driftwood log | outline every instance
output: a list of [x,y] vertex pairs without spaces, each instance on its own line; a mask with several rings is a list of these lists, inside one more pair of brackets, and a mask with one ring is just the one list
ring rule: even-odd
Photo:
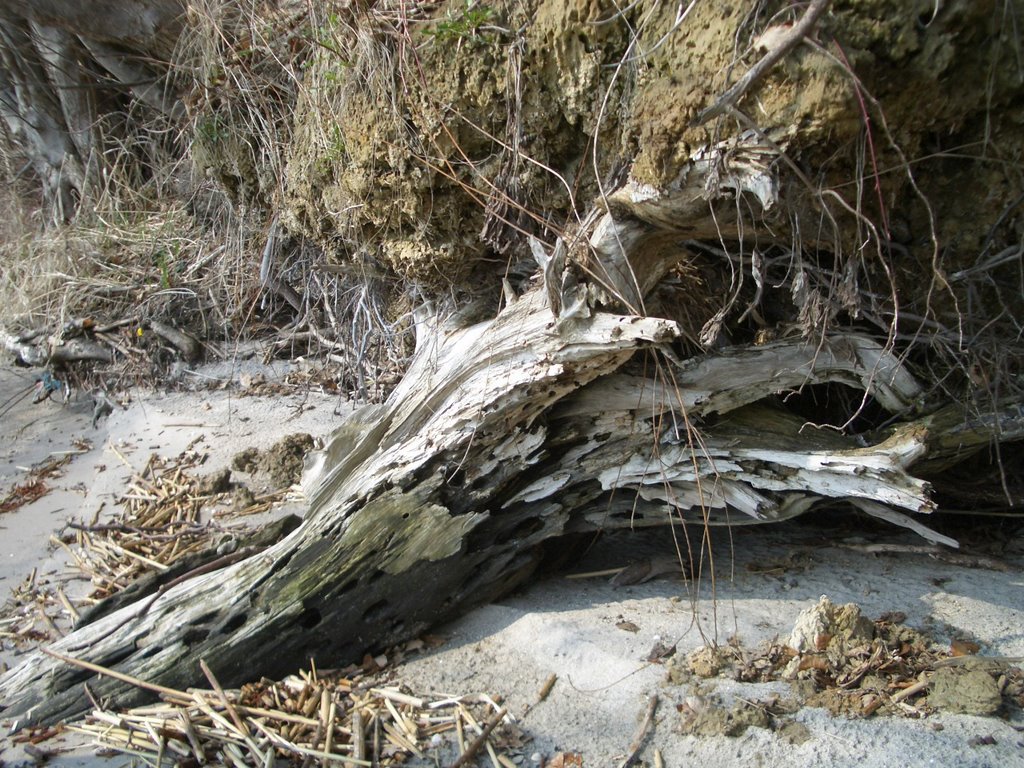
[[[998,439],[1024,437],[1024,413],[1015,405],[970,422],[951,410],[918,418],[913,410],[922,390],[894,352],[866,336],[844,333],[731,348],[680,361],[672,345],[683,331],[675,321],[640,313],[647,293],[687,251],[663,237],[669,224],[686,239],[729,229],[739,195],[751,206],[770,208],[777,193],[762,146],[732,146],[727,175],[709,150],[694,156],[690,175],[668,193],[623,189],[589,231],[589,249],[561,244],[550,254],[534,243],[541,272],[535,285],[520,297],[508,290],[506,304],[493,319],[466,327],[446,327],[420,312],[417,353],[403,380],[384,404],[364,407],[338,428],[307,474],[308,511],[300,528],[260,553],[103,616],[38,652],[0,679],[4,715],[25,723],[73,718],[89,708],[86,690],[112,707],[130,706],[148,694],[126,683],[67,662],[72,657],[179,690],[202,681],[201,659],[225,686],[287,673],[309,655],[326,665],[359,659],[365,651],[401,641],[518,586],[534,571],[542,544],[564,534],[638,525],[768,522],[807,512],[820,502],[845,501],[952,545],[911,517],[934,509],[927,483],[910,471],[919,463],[951,461]],[[775,392],[834,381],[864,392],[895,418],[895,425],[869,442],[814,428],[770,403]],[[648,354],[647,366],[626,364]]]
[[109,363],[115,357],[109,348],[89,339],[79,338],[58,341],[41,331],[17,334],[0,329],[0,347],[12,355],[19,364],[27,366],[40,367],[57,364],[86,361]]
[[[92,326],[92,320],[68,322],[60,331],[52,333],[42,330],[14,333],[0,327],[0,348],[13,355],[18,364],[33,367],[42,367],[87,361],[103,363],[114,362],[119,346],[106,334],[115,328],[131,324],[131,320],[122,320],[98,330]],[[190,334],[169,324],[153,319],[134,323],[138,327],[145,327],[172,346],[186,362],[194,363],[202,357],[203,351],[201,343]]]

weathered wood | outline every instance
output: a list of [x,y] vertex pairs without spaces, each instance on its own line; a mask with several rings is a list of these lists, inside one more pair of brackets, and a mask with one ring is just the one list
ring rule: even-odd
[[737,236],[738,210],[737,199],[746,196],[761,214],[773,209],[778,199],[778,180],[770,165],[778,159],[778,145],[769,143],[752,132],[695,151],[677,180],[666,189],[657,189],[631,181],[611,194],[606,201],[608,212],[599,219],[590,238],[590,257],[584,271],[600,286],[634,312],[642,312],[646,295],[687,252],[684,241],[704,238],[717,239]]
[[86,5],[73,0],[5,0],[0,9],[0,16],[30,18],[39,22],[61,28],[105,42],[131,46],[157,54],[168,54],[175,43],[182,26],[186,7],[180,0],[99,0]]
[[109,348],[91,340],[80,338],[61,340],[55,337],[47,337],[39,340],[39,334],[33,334],[32,338],[26,339],[19,335],[10,333],[0,328],[0,346],[24,365],[38,367],[56,363],[88,361],[109,362],[113,361],[113,353]]
[[[60,97],[49,79],[44,61],[37,49],[28,20],[19,19],[0,24],[0,115],[12,137],[22,146],[40,180],[42,190],[56,220],[64,220],[75,212],[75,198],[85,177],[84,165],[78,156]],[[76,116],[72,117],[76,126],[91,116]],[[37,43],[45,48],[48,43],[44,40]]]
[[191,363],[198,361],[202,357],[203,351],[201,343],[190,334],[182,331],[169,324],[151,319],[146,322],[151,330],[178,350],[185,361]]
[[82,198],[108,182],[106,157],[115,148],[124,153],[124,136],[117,136],[113,122],[103,120],[104,115],[124,109],[130,97],[179,119],[185,112],[166,76],[170,59],[183,24],[185,7],[179,0],[132,0],[128,2],[104,1],[84,4],[67,0],[7,0],[0,4],[0,118],[39,178],[45,203],[54,222],[72,219]]
[[[515,302],[492,321],[427,337],[405,379],[385,405],[366,407],[341,428],[325,448],[306,485],[311,508],[301,529],[252,558],[169,589],[152,603],[130,605],[79,629],[53,646],[56,651],[179,689],[201,681],[200,658],[227,684],[239,684],[254,673],[283,674],[309,654],[332,660],[358,658],[365,650],[399,641],[506,591],[528,578],[537,562],[537,544],[564,533],[639,524],[663,524],[680,516],[699,522],[771,521],[808,511],[819,499],[853,498],[882,501],[917,513],[931,508],[926,485],[905,470],[925,453],[927,430],[909,428],[867,447],[829,431],[801,432],[801,421],[755,401],[782,388],[832,380],[855,383],[900,408],[915,397],[915,385],[893,357],[863,338],[845,336],[816,347],[795,341],[748,348],[677,367],[674,384],[612,373],[640,347],[664,344],[679,331],[672,321],[595,312],[589,319],[558,327],[539,288]],[[144,693],[38,653],[0,680],[0,695],[22,722],[75,716],[88,706],[79,682],[116,705],[134,704]],[[708,382],[731,382],[718,392],[696,388]],[[720,415],[714,425],[701,422],[714,412]]]
[[[591,254],[542,254],[543,283],[508,304],[494,319],[467,327],[435,328],[431,311],[417,312],[417,352],[404,378],[384,404],[364,407],[338,429],[311,467],[304,485],[310,508],[301,527],[274,546],[214,573],[206,573],[100,618],[54,643],[53,651],[179,690],[202,681],[201,660],[227,685],[237,685],[257,674],[284,675],[310,655],[329,665],[402,640],[516,587],[534,571],[542,542],[567,533],[688,520],[701,524],[774,521],[806,512],[822,501],[850,500],[899,523],[934,508],[927,483],[910,471],[934,450],[938,456],[1020,434],[1020,407],[1012,403],[986,421],[941,414],[917,419],[874,437],[813,428],[773,403],[774,395],[814,384],[839,383],[859,390],[895,416],[910,419],[921,389],[892,351],[863,336],[843,334],[730,349],[681,361],[671,349],[683,330],[670,319],[609,312],[611,306],[633,306],[684,251],[667,247],[654,255],[645,249],[679,211],[697,217],[694,188],[714,198],[723,188],[768,205],[774,192],[766,160],[751,175],[726,177],[721,164],[698,153],[677,193],[632,196],[627,219],[613,205],[591,233]],[[21,723],[70,717],[88,708],[81,682],[114,707],[132,705],[146,694],[38,651],[0,680],[0,697]],[[650,351],[649,377],[622,368],[641,349]]]
[[[324,477],[310,493],[311,509],[303,526],[281,543],[248,560],[173,588],[144,609],[131,605],[78,630],[52,646],[56,650],[166,685],[186,686],[200,681],[198,661],[205,658],[219,678],[232,685],[253,674],[255,659],[262,674],[282,674],[306,654],[329,653],[332,658],[357,658],[368,646],[388,645],[495,596],[526,579],[537,562],[533,545],[561,532],[568,514],[555,514],[536,525],[530,508],[521,514],[501,508],[527,481],[527,469],[545,459],[543,411],[560,398],[621,365],[638,346],[667,342],[678,332],[672,321],[598,313],[569,331],[556,332],[542,297],[536,292],[522,298],[493,321],[457,331],[424,346],[404,381],[385,405],[367,410],[327,447]],[[82,712],[88,706],[79,683],[93,676],[39,652],[0,681],[0,693],[12,712],[25,720],[58,719]],[[91,691],[120,705],[137,701],[141,694],[116,680],[90,680]],[[473,469],[499,459],[477,485],[467,481]],[[528,529],[518,528],[526,515]]]

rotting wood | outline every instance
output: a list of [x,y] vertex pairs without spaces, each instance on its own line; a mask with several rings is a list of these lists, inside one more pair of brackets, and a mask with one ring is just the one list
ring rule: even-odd
[[[0,328],[0,345],[24,365],[36,367],[58,364],[88,361],[104,363],[114,362],[115,350],[126,356],[131,350],[96,328],[83,328],[81,320],[64,327],[74,333],[87,332],[93,336],[65,338],[63,330],[49,335],[44,330],[18,334]],[[166,323],[152,319],[145,322],[145,326],[176,349],[186,362],[197,362],[202,356],[202,344],[192,336]],[[105,328],[127,324],[128,320],[110,324]]]
[[[639,345],[668,342],[677,331],[672,321],[596,313],[590,320],[562,333],[555,332],[542,298],[536,293],[522,298],[494,321],[454,332],[425,346],[387,405],[370,409],[354,443],[339,438],[324,454],[330,458],[320,486],[310,490],[311,509],[303,526],[279,544],[250,559],[169,589],[141,616],[126,622],[138,608],[130,605],[79,630],[54,647],[57,652],[123,670],[158,684],[197,683],[198,659],[206,657],[218,678],[232,684],[252,674],[254,661],[272,646],[276,662],[258,664],[264,673],[285,672],[295,660],[332,646],[337,657],[359,656],[366,647],[417,634],[428,625],[492,598],[528,577],[537,561],[531,545],[560,531],[566,517],[558,514],[544,530],[525,537],[515,535],[517,515],[499,514],[502,498],[512,495],[523,482],[524,470],[541,459],[542,451],[508,456],[488,479],[492,501],[476,510],[454,509],[461,494],[451,477],[463,466],[478,465],[510,433],[525,436],[543,434],[542,413],[559,398],[623,363]],[[26,718],[62,719],[88,707],[78,684],[91,675],[40,653],[34,666],[11,672],[0,685],[11,712],[19,709]],[[106,676],[89,682],[95,695],[124,706],[139,699],[139,692]]]
[[[614,255],[615,262],[591,281],[570,258],[563,274],[515,299],[490,321],[422,333],[407,374],[384,404],[364,407],[336,431],[310,469],[305,485],[309,509],[301,528],[257,555],[168,588],[141,612],[130,604],[54,643],[52,652],[168,688],[183,688],[201,682],[200,658],[225,685],[237,685],[255,674],[282,676],[308,656],[347,661],[413,636],[521,584],[533,573],[544,541],[567,533],[686,520],[701,523],[771,522],[807,512],[822,501],[857,499],[899,507],[914,515],[934,508],[926,482],[911,471],[969,419],[912,417],[920,388],[893,352],[853,333],[826,336],[811,343],[787,340],[679,361],[670,346],[683,332],[674,320],[608,311],[632,301],[615,293],[631,279],[636,297],[670,264],[668,254],[637,257],[628,249]],[[56,656],[36,652],[0,680],[0,695],[20,724],[71,717],[88,709],[81,682],[116,708],[136,704],[141,692],[123,681],[89,672]],[[907,422],[883,434],[856,438],[813,428],[768,402],[777,393],[830,382],[851,386]],[[680,210],[677,199],[655,194],[635,198],[627,221],[610,208],[594,232],[638,232],[630,248],[641,249],[665,212]],[[736,184],[718,175],[708,195],[726,188],[767,205],[771,198],[771,175]],[[658,355],[650,378],[618,372],[640,349]],[[1019,405],[1010,403],[994,422],[1019,420]],[[995,435],[978,421],[977,434]]]
[[186,362],[197,362],[202,356],[202,347],[199,341],[191,335],[165,323],[150,318],[147,324],[152,331],[165,340],[178,350]]
[[[754,402],[755,384],[733,376],[744,396],[688,397],[676,405],[656,382],[621,376],[601,380],[640,346],[666,343],[677,330],[671,321],[601,313],[557,331],[540,290],[521,298],[494,321],[448,333],[425,345],[391,401],[364,409],[325,448],[307,489],[311,507],[303,527],[259,555],[168,589],[139,617],[131,604],[54,643],[54,650],[172,688],[199,682],[198,658],[207,658],[217,677],[232,686],[252,675],[255,661],[263,674],[284,673],[301,657],[327,652],[332,659],[359,657],[366,648],[397,642],[522,583],[537,564],[536,544],[565,532],[640,524],[662,524],[679,511],[694,511],[698,521],[717,504],[735,522],[741,508],[755,519],[778,519],[810,509],[818,498],[868,497],[923,512],[930,508],[926,485],[905,471],[926,452],[925,431],[909,429],[889,437],[886,446],[860,446],[827,431],[800,435],[800,424]],[[55,658],[36,654],[0,682],[5,699],[24,720],[54,719],[79,714],[88,706],[78,685],[87,676]],[[123,707],[139,701],[139,691],[103,676],[89,681],[95,694]],[[805,348],[806,376],[850,380],[851,371]],[[720,410],[729,416],[701,429],[703,445],[691,449],[682,418],[695,419]],[[779,387],[773,367],[759,364],[779,354],[781,348],[751,349],[763,377],[762,395]],[[883,356],[859,372],[862,387],[900,381],[901,375],[871,376]],[[891,402],[913,398],[912,386]],[[734,356],[724,356],[722,366],[736,366]],[[715,376],[708,361],[700,378]],[[655,446],[660,466],[652,469]]]

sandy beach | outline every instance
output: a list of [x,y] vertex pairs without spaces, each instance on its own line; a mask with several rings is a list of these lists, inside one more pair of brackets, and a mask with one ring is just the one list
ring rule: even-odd
[[[802,703],[786,719],[803,726],[797,740],[778,729],[751,727],[736,736],[684,733],[685,716],[696,708],[731,708],[737,701],[799,700],[793,683],[738,683],[726,669],[716,676],[669,675],[690,653],[711,645],[734,645],[749,654],[775,637],[785,643],[799,614],[826,595],[835,603],[856,603],[869,619],[895,612],[942,647],[954,640],[975,642],[981,657],[1024,657],[1024,609],[1021,541],[1011,542],[997,568],[940,561],[914,549],[927,542],[911,534],[874,525],[863,531],[834,514],[828,521],[715,530],[707,543],[714,558],[713,580],[707,558],[700,581],[669,573],[641,584],[614,586],[607,576],[569,578],[674,554],[669,528],[610,535],[572,554],[565,565],[533,581],[530,587],[434,630],[444,641],[387,670],[390,679],[422,694],[486,693],[501,697],[529,740],[523,751],[525,761],[578,751],[586,766],[618,766],[626,755],[653,696],[657,708],[636,755],[642,764],[676,766],[996,766],[1024,765],[1024,717],[1019,709],[1005,707],[990,717],[910,708],[903,716],[843,717]],[[49,401],[33,405],[30,396],[4,415],[0,445],[0,483],[5,492],[41,462],[71,455],[40,498],[0,517],[0,594],[4,599],[35,570],[37,581],[62,582],[72,600],[88,586],[50,539],[69,521],[106,520],[131,476],[153,453],[170,459],[189,446],[205,454],[204,473],[226,467],[242,448],[267,448],[285,435],[304,432],[321,438],[342,420],[345,407],[337,397],[308,390],[248,395],[236,369],[205,369],[207,380],[225,380],[222,388],[170,393],[134,391],[129,402],[92,428],[92,403],[82,394],[66,405]],[[121,765],[125,757],[99,758],[79,737],[63,736],[38,745],[57,752],[51,765]],[[0,372],[0,402],[32,385],[30,375],[4,367]],[[0,741],[0,760],[7,766],[32,761],[21,745]],[[646,660],[658,644],[675,647],[674,662]],[[303,512],[300,498],[276,507],[272,515]],[[5,644],[2,662],[16,666],[21,651]],[[548,698],[538,703],[538,691],[551,675],[558,676]],[[694,546],[699,546],[700,531],[693,527]],[[338,660],[317,659],[322,667]],[[871,552],[886,544],[890,552]]]

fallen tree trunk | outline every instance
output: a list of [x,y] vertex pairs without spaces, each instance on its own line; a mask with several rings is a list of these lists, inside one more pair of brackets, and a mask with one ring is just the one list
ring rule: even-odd
[[[160,684],[192,684],[199,659],[206,658],[219,678],[234,683],[252,674],[254,662],[266,674],[282,673],[305,654],[326,652],[338,658],[357,658],[368,646],[395,642],[515,586],[530,573],[537,557],[529,545],[561,531],[568,514],[553,515],[527,537],[515,533],[523,515],[502,513],[501,504],[524,485],[524,470],[544,457],[545,428],[540,418],[549,405],[625,361],[639,345],[668,341],[675,331],[672,322],[600,313],[572,333],[555,333],[547,307],[536,293],[517,302],[494,321],[454,332],[422,349],[405,380],[385,406],[366,408],[336,436],[326,453],[329,468],[319,489],[311,494],[311,510],[300,530],[259,556],[167,591],[144,611],[132,605],[79,630],[52,646],[55,651],[121,669]],[[30,720],[56,719],[81,713],[87,705],[80,684],[93,676],[53,658],[38,657],[8,674],[0,685],[9,709]],[[127,706],[139,697],[139,692],[114,679],[89,681],[93,694]],[[461,489],[454,476],[461,470],[484,467],[486,455],[494,464],[477,489],[469,478]]]
[[107,347],[86,338],[61,339],[57,336],[46,336],[42,333],[20,334],[11,334],[0,327],[0,346],[14,357],[21,365],[38,367],[71,362],[92,361],[108,363],[114,359],[113,352]]
[[[748,348],[675,371],[681,403],[661,381],[622,375],[607,377],[641,347],[664,344],[678,331],[673,322],[599,312],[569,329],[556,330],[541,290],[524,296],[490,322],[449,332],[421,350],[402,384],[385,406],[367,406],[341,428],[320,456],[319,482],[309,490],[310,511],[301,529],[253,558],[199,577],[87,625],[54,644],[51,651],[121,671],[160,685],[183,687],[199,682],[202,658],[225,683],[238,684],[254,674],[281,675],[308,654],[326,661],[359,658],[367,649],[397,642],[522,584],[538,561],[538,544],[565,533],[641,524],[664,524],[681,515],[696,522],[780,519],[806,511],[821,498],[853,498],[879,501],[917,513],[931,510],[926,485],[905,470],[928,451],[926,430],[906,429],[881,445],[860,447],[831,432],[799,435],[800,422],[754,402],[794,375],[813,382],[854,377],[876,393],[872,372],[892,365],[899,375],[884,377],[890,387],[906,373],[863,339],[842,338],[818,348],[798,342]],[[120,681],[96,675],[38,652],[0,682],[7,709],[24,723],[78,716],[89,706],[81,683],[112,706],[129,706],[147,694]],[[696,428],[711,413],[732,413],[716,427]]]
[[[339,428],[307,475],[309,510],[301,527],[279,543],[222,570],[198,576],[81,627],[0,678],[5,713],[23,724],[79,716],[90,706],[83,685],[111,707],[131,706],[148,694],[117,678],[95,674],[96,665],[179,690],[202,681],[201,659],[225,685],[238,685],[256,674],[283,675],[309,655],[326,665],[360,658],[364,652],[402,641],[520,585],[537,566],[542,544],[560,535],[642,524],[767,522],[805,513],[820,501],[850,500],[899,523],[934,509],[927,483],[908,470],[930,455],[956,449],[956,418],[912,420],[872,441],[814,428],[771,402],[775,393],[830,381],[853,387],[894,415],[909,415],[921,389],[890,349],[854,333],[735,347],[690,360],[678,360],[672,346],[684,330],[672,320],[609,310],[638,303],[673,263],[670,251],[647,248],[661,238],[654,223],[607,213],[595,227],[586,263],[566,249],[540,258],[545,283],[510,301],[492,320],[467,327],[432,330],[424,318],[414,362],[385,404],[365,407]],[[730,183],[766,204],[772,188],[757,167],[744,178],[734,146]],[[1009,407],[998,421],[999,440],[1024,436],[1019,408]],[[706,181],[697,177],[680,192],[687,205]],[[648,366],[624,367],[640,350],[649,351]],[[967,429],[992,438],[992,426]],[[716,215],[714,226],[728,226],[728,216]],[[86,670],[68,659],[94,664]]]

